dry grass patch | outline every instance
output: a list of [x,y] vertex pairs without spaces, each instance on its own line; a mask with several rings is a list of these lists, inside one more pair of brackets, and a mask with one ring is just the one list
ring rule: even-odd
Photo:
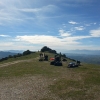
[[52,93],[51,95],[48,89],[48,87],[51,83],[52,85],[52,79],[49,79],[43,76],[36,75],[32,76],[27,76],[26,74],[26,76],[19,78],[15,78],[3,79],[5,78],[1,79],[0,80],[0,100],[46,100],[46,98],[50,98],[47,100],[50,100],[51,97],[51,100],[52,100],[56,97],[53,97]]

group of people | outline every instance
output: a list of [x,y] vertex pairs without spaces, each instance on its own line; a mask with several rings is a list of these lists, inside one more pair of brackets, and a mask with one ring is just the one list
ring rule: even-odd
[[47,55],[44,53],[40,53],[40,59],[42,59],[46,61],[48,61],[48,55]]
[[45,53],[40,53],[40,57],[45,57]]

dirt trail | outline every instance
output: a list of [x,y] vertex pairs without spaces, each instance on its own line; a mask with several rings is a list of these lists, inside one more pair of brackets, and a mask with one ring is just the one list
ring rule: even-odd
[[34,59],[31,59],[27,60],[19,60],[11,62],[7,62],[7,63],[0,64],[0,67],[4,67],[7,66],[18,63],[23,62],[29,62],[33,60]]

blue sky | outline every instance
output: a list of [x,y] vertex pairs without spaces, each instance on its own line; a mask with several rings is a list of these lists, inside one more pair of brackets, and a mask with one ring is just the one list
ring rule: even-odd
[[58,51],[65,52],[66,52],[66,50],[84,49],[89,50],[100,50],[100,45],[99,47],[100,39],[100,1],[98,0],[0,0],[0,50],[28,50],[26,49],[33,50],[40,50],[43,46],[47,46]]

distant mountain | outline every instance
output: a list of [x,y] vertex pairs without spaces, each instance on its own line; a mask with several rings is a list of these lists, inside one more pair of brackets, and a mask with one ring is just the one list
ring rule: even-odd
[[25,51],[21,50],[5,50],[7,51],[3,51],[6,52],[17,53],[23,53]]
[[67,50],[66,53],[71,53],[78,54],[82,54],[95,55],[100,55],[100,50]]
[[95,55],[85,54],[78,54],[74,53],[76,54],[72,53],[66,53],[65,55],[69,58],[76,60],[78,60],[85,63],[98,64],[100,64],[100,53],[99,55]]
[[2,51],[0,51],[0,59],[6,57],[8,57],[10,55],[16,55],[17,53],[8,52]]

